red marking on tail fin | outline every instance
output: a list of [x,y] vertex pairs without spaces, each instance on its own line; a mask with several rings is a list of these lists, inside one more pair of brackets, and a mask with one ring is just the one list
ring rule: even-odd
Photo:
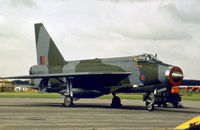
[[45,65],[45,56],[42,56],[42,65]]

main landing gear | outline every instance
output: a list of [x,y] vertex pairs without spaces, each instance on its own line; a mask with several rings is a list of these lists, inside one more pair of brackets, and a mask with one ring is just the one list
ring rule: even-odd
[[118,108],[122,107],[121,101],[119,97],[115,95],[117,94],[113,93],[112,92],[113,97],[111,105],[111,107],[116,108]]
[[72,84],[72,78],[66,78],[66,92],[64,94],[65,98],[64,99],[64,106],[67,107],[72,107],[73,105],[73,99]]
[[152,92],[151,94],[149,94],[147,95],[147,99],[145,101],[147,110],[149,111],[153,111],[154,110],[155,96]]

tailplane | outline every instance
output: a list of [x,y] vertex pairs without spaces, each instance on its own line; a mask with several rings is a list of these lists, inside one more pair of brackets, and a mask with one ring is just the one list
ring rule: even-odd
[[38,65],[58,65],[66,63],[62,55],[56,46],[54,42],[46,30],[43,24],[42,23],[38,23],[36,24],[35,25],[35,35],[36,45],[37,57],[37,61]]

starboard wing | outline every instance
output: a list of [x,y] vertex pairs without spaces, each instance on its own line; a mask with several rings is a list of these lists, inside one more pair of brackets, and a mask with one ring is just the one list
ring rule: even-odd
[[75,73],[60,73],[44,74],[28,75],[20,76],[16,76],[4,77],[0,77],[0,79],[30,79],[45,78],[55,78],[70,77],[79,77],[94,76],[124,76],[126,77],[132,73],[130,72],[77,72]]
[[73,78],[73,86],[77,87],[77,86],[81,87],[80,86],[84,88],[87,87],[91,88],[92,87],[101,88],[101,86],[111,86],[116,85],[122,80],[125,78],[126,78],[132,73],[130,72],[78,72],[76,73],[62,73],[46,74],[30,75],[20,76],[4,77],[0,78],[1,79],[35,79],[39,78],[40,79],[44,78],[49,79],[54,78],[59,80],[63,78]]

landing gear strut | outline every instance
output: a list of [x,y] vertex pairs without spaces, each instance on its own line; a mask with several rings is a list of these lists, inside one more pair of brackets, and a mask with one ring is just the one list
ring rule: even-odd
[[115,95],[117,94],[113,93],[112,92],[113,97],[111,105],[111,107],[116,108],[118,108],[122,107],[121,101],[119,97]]
[[153,111],[154,110],[155,96],[152,92],[151,94],[148,94],[148,97],[146,101],[145,100],[147,110],[149,111]]
[[66,78],[66,92],[64,94],[65,98],[64,99],[64,106],[67,107],[72,107],[73,105],[73,99],[72,84],[72,79],[70,78]]

